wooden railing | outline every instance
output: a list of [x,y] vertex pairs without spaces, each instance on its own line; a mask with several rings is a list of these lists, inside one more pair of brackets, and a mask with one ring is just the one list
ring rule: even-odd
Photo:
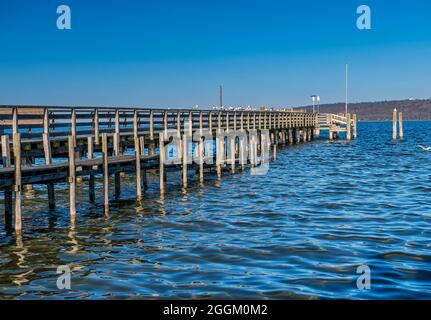
[[313,127],[318,123],[315,114],[299,112],[273,111],[249,111],[164,109],[84,107],[48,107],[26,106],[0,106],[0,135],[20,133],[23,139],[42,139],[42,135],[46,134],[53,138],[66,139],[67,135],[80,136],[93,135],[97,143],[102,133],[132,133],[136,123],[138,132],[150,135],[150,139],[154,139],[154,133],[167,129],[176,129],[182,132],[186,130],[207,129],[276,129],[306,127]]

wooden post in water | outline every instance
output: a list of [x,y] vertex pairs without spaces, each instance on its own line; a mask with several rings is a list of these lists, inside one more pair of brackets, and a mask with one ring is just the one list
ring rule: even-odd
[[163,133],[159,133],[159,168],[160,188],[160,194],[164,194],[165,189],[164,180],[164,174],[165,174],[164,170],[165,152],[164,141],[164,137]]
[[[42,137],[43,139],[43,145],[45,161],[45,164],[48,165],[52,163],[51,149],[49,133],[49,119],[48,108],[44,108],[44,118],[43,122],[44,128],[44,132]],[[47,184],[48,202],[48,204],[49,210],[55,210],[55,194],[54,183],[51,182]]]
[[236,139],[234,134],[233,137],[229,138],[231,139],[230,142],[231,161],[231,173],[233,174],[235,173],[236,155],[236,150],[235,141]]
[[402,112],[399,112],[399,138],[402,140],[404,136],[403,131],[403,116]]
[[150,114],[150,137],[149,150],[149,154],[150,156],[154,156],[155,154],[154,135],[154,113],[151,109]]
[[15,232],[20,235],[22,230],[21,211],[21,193],[22,189],[21,178],[21,138],[20,133],[14,133],[13,136],[13,144],[15,163],[15,183],[14,187],[15,197]]
[[397,109],[394,109],[393,114],[393,126],[392,139],[395,140],[397,139]]
[[[114,156],[118,158],[121,154],[120,145],[120,130],[119,115],[119,111],[120,110],[116,109],[115,118],[115,132],[113,138],[113,142]],[[114,176],[115,194],[115,199],[119,199],[121,194],[121,183],[120,172],[115,172]]]
[[76,171],[75,164],[75,157],[74,136],[70,135],[69,137],[68,135],[68,146],[69,168],[69,195],[70,203],[70,218],[73,225],[76,219],[76,182],[75,169]]
[[[89,178],[89,199],[90,203],[94,203],[95,201],[95,179],[94,175],[90,173]],[[94,137],[91,136],[87,137],[87,156],[88,160],[92,160],[93,158],[94,149],[93,144],[93,138]]]
[[103,168],[103,179],[104,201],[104,209],[105,215],[109,213],[109,177],[108,156],[108,144],[107,133],[102,133],[102,146]]
[[99,129],[99,113],[98,108],[95,109],[94,118],[94,130],[95,140],[95,144],[98,145],[100,144]]
[[141,158],[140,148],[140,144],[139,139],[136,134],[134,138],[135,158],[136,179],[136,196],[138,201],[142,200],[142,190],[141,171],[141,161],[140,156]]
[[73,146],[76,147],[76,135],[77,131],[76,124],[76,110],[74,109],[72,109],[71,118],[71,133],[73,140]]
[[357,115],[355,114],[353,114],[353,126],[352,131],[353,135],[353,139],[357,139]]
[[200,184],[202,185],[204,182],[204,143],[202,137],[200,137],[199,140],[198,150],[199,154],[199,172]]
[[141,142],[138,135],[138,113],[135,109],[134,113],[133,124],[134,139],[135,163],[136,186],[136,193],[137,201],[143,200],[142,199],[142,190],[141,169],[141,163],[140,158],[142,153],[140,150],[140,146]]
[[[10,228],[12,225],[13,203],[12,196],[12,188],[9,187],[4,190],[4,203],[5,225]],[[11,166],[10,144],[8,135],[1,136],[2,155],[2,159],[3,167],[7,168]]]
[[288,129],[289,134],[288,138],[290,146],[291,145],[292,145],[294,141],[293,136],[293,129],[291,128]]
[[185,132],[182,137],[182,180],[183,188],[187,189],[187,166],[188,158],[187,160],[188,154],[188,146],[187,135]]
[[351,114],[349,113],[347,113],[346,118],[346,140],[349,141],[351,140]]
[[222,146],[222,140],[221,129],[219,129],[217,130],[216,139],[216,166],[217,178],[220,179],[221,177],[221,166],[223,157],[222,154],[223,149]]

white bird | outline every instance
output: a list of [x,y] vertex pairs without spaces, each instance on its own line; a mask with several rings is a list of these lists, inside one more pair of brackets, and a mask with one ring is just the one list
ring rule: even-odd
[[418,148],[419,146],[422,150],[426,151],[431,152],[431,147],[425,147],[421,145],[418,145]]

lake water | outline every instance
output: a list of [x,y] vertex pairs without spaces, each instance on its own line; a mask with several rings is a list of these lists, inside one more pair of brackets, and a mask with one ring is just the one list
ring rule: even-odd
[[[0,298],[38,299],[43,298],[151,298],[235,298],[302,299],[325,298],[386,299],[431,299],[431,152],[423,152],[417,144],[431,146],[431,122],[405,122],[405,141],[395,143],[391,141],[391,123],[382,123],[359,123],[358,141],[329,143],[325,140],[285,148],[279,152],[277,161],[270,163],[270,172],[265,176],[251,176],[249,171],[232,175],[225,172],[221,181],[207,175],[204,186],[200,187],[196,176],[186,192],[181,190],[179,174],[168,174],[168,189],[163,199],[159,196],[156,176],[149,180],[149,188],[141,205],[134,201],[134,176],[125,177],[122,200],[111,203],[110,217],[103,216],[102,191],[98,190],[98,205],[88,205],[86,183],[79,189],[77,229],[70,229],[68,210],[68,194],[66,185],[57,188],[57,211],[47,213],[46,192],[36,188],[24,196],[23,238],[17,238],[0,226]],[[57,289],[57,266],[67,265],[72,269],[71,290]],[[366,264],[371,270],[371,289],[363,290],[357,289],[357,268]],[[3,224],[3,202],[0,203],[0,217]]]

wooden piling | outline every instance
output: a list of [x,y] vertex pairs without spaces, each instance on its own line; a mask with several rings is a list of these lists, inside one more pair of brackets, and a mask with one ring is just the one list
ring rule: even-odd
[[403,129],[403,116],[402,112],[399,112],[399,138],[402,140],[404,136]]
[[76,137],[77,133],[76,120],[76,110],[74,109],[72,109],[71,118],[71,133],[73,140],[73,147],[76,147]]
[[353,128],[352,126],[353,139],[357,139],[357,115],[355,114],[353,114]]
[[[5,224],[8,228],[12,226],[13,203],[12,192],[12,188],[5,188],[4,193],[4,208]],[[11,166],[10,151],[10,144],[8,135],[1,136],[2,155],[2,159],[3,167],[7,168]]]
[[349,141],[351,140],[351,114],[349,113],[347,113],[346,118],[346,140]]
[[235,173],[236,155],[236,150],[235,141],[236,139],[234,135],[229,139],[231,139],[230,143],[231,163],[231,173],[233,174]]
[[204,182],[204,142],[201,136],[199,139],[198,149],[199,155],[199,172],[200,184],[202,185]]
[[99,125],[99,112],[97,108],[95,109],[94,118],[94,140],[95,144],[98,145],[100,144],[100,140]]
[[1,136],[2,154],[2,159],[3,167],[9,167],[11,166],[10,151],[10,145],[9,136],[7,135],[3,135]]
[[163,194],[165,190],[164,174],[165,174],[164,170],[165,152],[164,142],[164,138],[163,134],[160,133],[159,136],[159,168],[160,188],[160,194]]
[[187,134],[183,134],[182,139],[182,182],[183,188],[187,189],[187,178],[188,152],[188,147]]
[[70,219],[72,223],[74,223],[76,219],[76,179],[75,156],[74,137],[72,136],[68,136],[68,146],[69,168],[69,192],[70,198],[69,196],[70,206]]
[[[90,203],[94,203],[95,201],[95,179],[94,175],[90,173],[89,178],[89,199]],[[94,159],[93,158],[94,149],[93,144],[93,137],[89,136],[87,139],[87,158],[90,160]]]
[[142,190],[141,169],[141,158],[139,138],[136,135],[134,138],[135,157],[135,161],[136,189],[136,197],[138,201],[142,200]]
[[106,215],[109,211],[109,177],[108,156],[108,144],[107,133],[102,133],[102,145],[103,167],[103,179],[104,201],[104,209]]
[[220,179],[221,177],[221,168],[223,156],[222,154],[223,150],[223,140],[222,142],[223,137],[221,134],[221,129],[219,129],[217,130],[216,141],[216,166],[217,178]]
[[[47,126],[44,130],[45,132],[43,135],[43,146],[44,150],[45,164],[48,165],[52,163],[50,140],[49,135],[47,131]],[[55,210],[55,192],[54,183],[48,183],[47,186],[48,200],[48,204],[49,210]]]
[[397,109],[394,109],[393,114],[393,122],[392,139],[395,140],[397,139]]
[[21,194],[22,190],[21,177],[21,137],[20,133],[14,133],[13,136],[13,142],[15,173],[15,183],[14,187],[15,197],[15,232],[20,235],[22,230],[21,209]]

